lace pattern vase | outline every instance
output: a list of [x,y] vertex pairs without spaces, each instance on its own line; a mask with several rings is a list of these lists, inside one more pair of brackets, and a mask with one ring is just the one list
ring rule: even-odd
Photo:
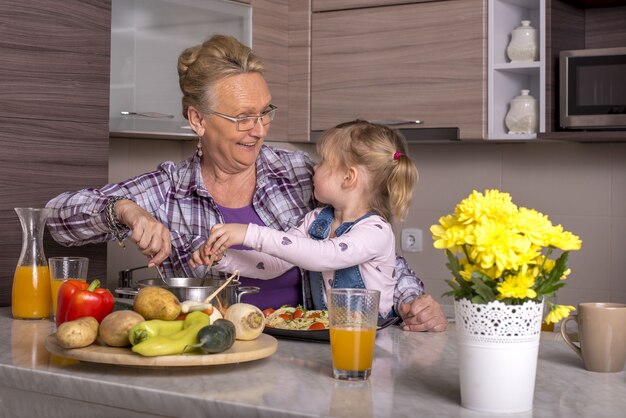
[[478,411],[496,413],[512,413],[528,411],[532,409],[543,304],[529,301],[521,305],[507,305],[498,301],[487,304],[474,304],[465,299],[455,301],[456,330],[459,352],[461,402],[463,407]]
[[512,62],[531,62],[539,60],[538,35],[537,30],[531,26],[531,22],[527,20],[522,20],[520,26],[514,29],[511,33],[511,40],[506,49],[507,55]]
[[530,90],[521,90],[520,95],[512,99],[510,104],[510,108],[505,118],[505,124],[510,134],[533,134],[537,132],[538,124],[538,118],[537,103],[535,98],[529,94]]

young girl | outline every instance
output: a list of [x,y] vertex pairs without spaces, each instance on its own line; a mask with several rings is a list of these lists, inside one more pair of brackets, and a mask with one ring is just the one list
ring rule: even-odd
[[[392,219],[402,220],[407,211],[418,175],[416,167],[407,154],[407,143],[400,134],[387,126],[357,120],[341,124],[325,132],[316,146],[322,161],[315,166],[314,183],[314,197],[324,205],[308,213],[299,226],[285,232],[252,224],[217,224],[213,226],[209,238],[193,255],[191,265],[210,264],[211,254],[221,258],[214,268],[224,272],[239,270],[242,276],[260,278],[273,278],[296,265],[309,271],[314,309],[326,309],[325,291],[330,288],[362,288],[375,289],[381,292],[379,313],[382,318],[397,315],[393,310],[393,295],[395,283],[395,239],[390,223]],[[244,245],[257,251],[226,249],[236,245]]]

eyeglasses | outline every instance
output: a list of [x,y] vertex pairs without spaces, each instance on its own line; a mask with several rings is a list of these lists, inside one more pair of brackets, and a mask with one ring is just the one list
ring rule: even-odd
[[205,113],[213,114],[236,123],[236,127],[237,131],[248,131],[253,129],[260,120],[264,126],[269,124],[274,118],[277,109],[278,108],[270,103],[269,109],[263,112],[257,116],[253,116],[235,117],[213,111],[208,111]]

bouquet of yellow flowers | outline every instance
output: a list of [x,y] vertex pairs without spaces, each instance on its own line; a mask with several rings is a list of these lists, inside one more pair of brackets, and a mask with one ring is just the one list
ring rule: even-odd
[[[484,304],[497,300],[509,305],[520,305],[529,300],[540,302],[546,300],[549,311],[545,319],[545,323],[555,323],[568,316],[573,306],[558,305],[552,302],[557,290],[565,285],[564,281],[570,272],[567,261],[569,251],[581,249],[582,242],[578,236],[563,230],[561,225],[554,226],[545,215],[534,210],[516,206],[513,202],[510,195],[496,190],[487,190],[483,193],[475,191],[456,206],[454,214],[441,217],[438,224],[431,226],[430,230],[433,236],[435,248],[445,249],[448,260],[447,266],[454,277],[446,282],[453,288],[444,295],[452,296],[457,300],[465,298],[473,303]],[[561,250],[560,257],[553,254],[555,249]]]

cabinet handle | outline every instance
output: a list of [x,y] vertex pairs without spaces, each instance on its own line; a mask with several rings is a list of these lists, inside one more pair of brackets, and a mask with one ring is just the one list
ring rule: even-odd
[[132,116],[140,116],[154,118],[174,118],[174,115],[157,112],[138,112],[124,111],[119,112],[123,115]]
[[419,120],[380,120],[376,121],[372,121],[370,122],[389,126],[394,126],[410,124],[423,124],[423,121]]

